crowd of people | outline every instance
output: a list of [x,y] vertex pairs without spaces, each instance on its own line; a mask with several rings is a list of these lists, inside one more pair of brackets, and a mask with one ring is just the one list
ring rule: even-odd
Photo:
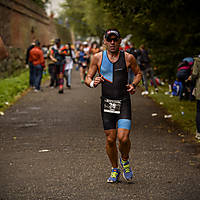
[[[50,82],[49,86],[52,88],[54,87],[59,88],[58,93],[62,94],[64,91],[64,80],[66,80],[66,87],[70,89],[71,88],[72,70],[75,65],[77,70],[79,70],[80,74],[80,82],[83,83],[87,74],[91,60],[93,55],[105,49],[104,43],[100,48],[100,45],[95,41],[91,43],[85,41],[74,46],[74,45],[69,43],[65,44],[62,44],[60,39],[58,38],[50,41],[50,45],[46,46],[44,44],[41,48],[43,55],[34,56],[34,49],[39,46],[35,44],[40,41],[34,41],[27,50],[26,59],[26,63],[29,67],[30,75],[30,87],[35,89],[36,92],[40,90],[40,85],[42,77],[42,72],[48,68],[48,71],[50,75]],[[150,80],[154,86],[157,93],[158,91],[157,83],[155,80],[153,69],[151,65],[151,57],[146,49],[143,44],[137,50],[134,46],[132,42],[126,41],[124,47],[120,46],[119,50],[123,50],[133,55],[136,59],[139,66],[143,73],[142,82],[146,90],[142,92],[142,95],[148,95],[149,93],[148,89]],[[128,68],[128,83],[132,83],[134,76],[133,72]],[[39,71],[34,69],[33,61],[35,59],[41,60],[34,63],[38,64],[38,62],[42,66]]]
[[26,64],[29,68],[30,75],[29,78],[29,83],[31,88],[34,88],[35,93],[36,92],[40,91],[40,87],[43,71],[48,68],[48,70],[50,77],[50,81],[49,88],[59,88],[57,93],[62,94],[64,91],[64,83],[66,80],[66,88],[71,89],[72,70],[75,65],[76,69],[80,71],[80,79],[81,83],[84,83],[85,77],[89,68],[90,60],[94,54],[100,51],[98,43],[93,41],[91,45],[89,45],[88,42],[79,43],[76,47],[70,43],[62,44],[60,38],[55,39],[50,41],[50,45],[46,46],[44,44],[41,48],[38,40],[32,42],[32,44],[28,47],[26,55]]

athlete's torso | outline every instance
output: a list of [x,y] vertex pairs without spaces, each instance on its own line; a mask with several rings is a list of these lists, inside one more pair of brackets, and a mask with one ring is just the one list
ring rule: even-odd
[[107,51],[103,51],[102,60],[100,68],[100,73],[103,77],[104,78],[104,82],[102,82],[102,97],[112,99],[121,99],[128,98],[129,96],[129,92],[128,94],[127,89],[126,85],[128,84],[128,74],[125,59],[125,53],[122,51],[120,51],[119,59],[116,62],[112,63],[109,59],[107,55]]

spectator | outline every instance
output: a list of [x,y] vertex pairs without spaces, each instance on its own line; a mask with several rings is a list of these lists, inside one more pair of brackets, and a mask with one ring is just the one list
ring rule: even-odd
[[34,48],[35,44],[35,42],[34,40],[28,48],[26,54],[26,67],[29,68],[29,84],[32,89],[34,86],[34,80],[35,82],[34,77],[34,67],[31,61],[30,60],[30,51]]
[[35,45],[30,51],[30,62],[32,62],[33,66],[33,72],[34,82],[35,90],[33,91],[37,92],[41,89],[40,88],[42,78],[43,70],[45,67],[45,62],[44,58],[43,53],[40,47],[40,43],[41,42],[37,41],[36,40]]
[[182,84],[181,90],[179,95],[179,99],[181,100],[185,99],[189,99],[189,97],[192,101],[192,95],[190,91],[191,90],[192,92],[193,88],[192,85],[192,81],[186,82],[186,81],[191,74],[192,72],[192,68],[194,61],[192,60],[194,59],[189,57],[184,59],[178,64],[178,68],[176,76],[179,82],[183,83]]
[[[126,45],[125,48],[126,50],[125,51],[131,54],[135,57],[136,60],[137,58],[137,51],[134,47],[134,44],[130,43],[130,46],[128,46],[128,49]],[[134,74],[132,70],[129,68],[128,71],[128,83],[131,84],[132,83],[134,78]]]
[[143,78],[145,89],[144,93],[143,91],[142,94],[143,95],[147,95],[149,94],[148,89],[148,76],[149,74],[150,78],[152,81],[156,92],[158,92],[158,90],[156,82],[154,78],[154,74],[153,69],[151,66],[150,61],[150,57],[148,53],[148,52],[143,44],[142,44],[137,52],[137,60],[140,67],[143,73]]
[[192,74],[189,79],[191,80],[195,80],[196,84],[195,83],[194,94],[195,96],[197,101],[197,105],[196,118],[196,127],[197,129],[195,138],[198,140],[200,140],[200,54],[196,59],[195,57],[194,66],[192,72]]

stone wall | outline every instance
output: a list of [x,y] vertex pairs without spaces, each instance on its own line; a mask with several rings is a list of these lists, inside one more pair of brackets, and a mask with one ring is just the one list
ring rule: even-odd
[[29,0],[0,0],[0,33],[6,45],[15,47],[20,48],[26,48],[30,44],[33,39],[39,39],[42,44],[48,44],[51,36],[56,37],[56,31],[52,32],[51,26],[52,22],[46,14],[44,10]]
[[[8,49],[9,53],[9,58],[1,62],[0,63],[0,78],[6,75],[8,71],[12,74],[15,70],[21,67],[22,69],[25,65],[25,54],[26,50],[31,43],[35,39],[39,39],[41,45],[48,45],[53,38],[59,37],[56,26],[53,19],[50,19],[46,14],[44,10],[30,0],[0,0],[0,34],[4,42]],[[64,39],[70,41],[70,38]],[[70,34],[66,34],[68,38]]]
[[9,77],[11,75],[15,74],[15,75],[19,73],[24,69],[25,69],[25,53],[23,49],[21,48],[9,47],[7,48],[9,55],[9,57],[0,62],[0,76],[1,80],[3,78]]

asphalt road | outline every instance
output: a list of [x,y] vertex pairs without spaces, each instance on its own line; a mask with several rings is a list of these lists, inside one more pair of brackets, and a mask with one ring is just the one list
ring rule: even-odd
[[[132,106],[133,126],[130,137],[132,144],[130,155],[130,161],[131,165],[134,169],[134,178],[132,183],[126,183],[121,176],[119,184],[107,184],[106,180],[110,174],[111,167],[105,151],[105,140],[100,113],[100,87],[93,89],[88,88],[80,83],[79,78],[79,73],[74,70],[72,76],[72,90],[65,88],[64,94],[58,94],[56,89],[51,89],[47,87],[48,81],[42,87],[44,91],[37,93],[30,91],[5,112],[5,116],[0,116],[0,200],[65,200],[69,199],[76,200],[119,200],[123,199],[130,200],[200,200],[200,145],[189,139],[191,137],[184,135],[183,131],[172,124],[169,119],[164,119],[163,115],[165,114],[161,108],[153,102],[150,98],[141,96],[139,90],[132,98]],[[152,117],[152,113],[157,113],[157,116]]]

